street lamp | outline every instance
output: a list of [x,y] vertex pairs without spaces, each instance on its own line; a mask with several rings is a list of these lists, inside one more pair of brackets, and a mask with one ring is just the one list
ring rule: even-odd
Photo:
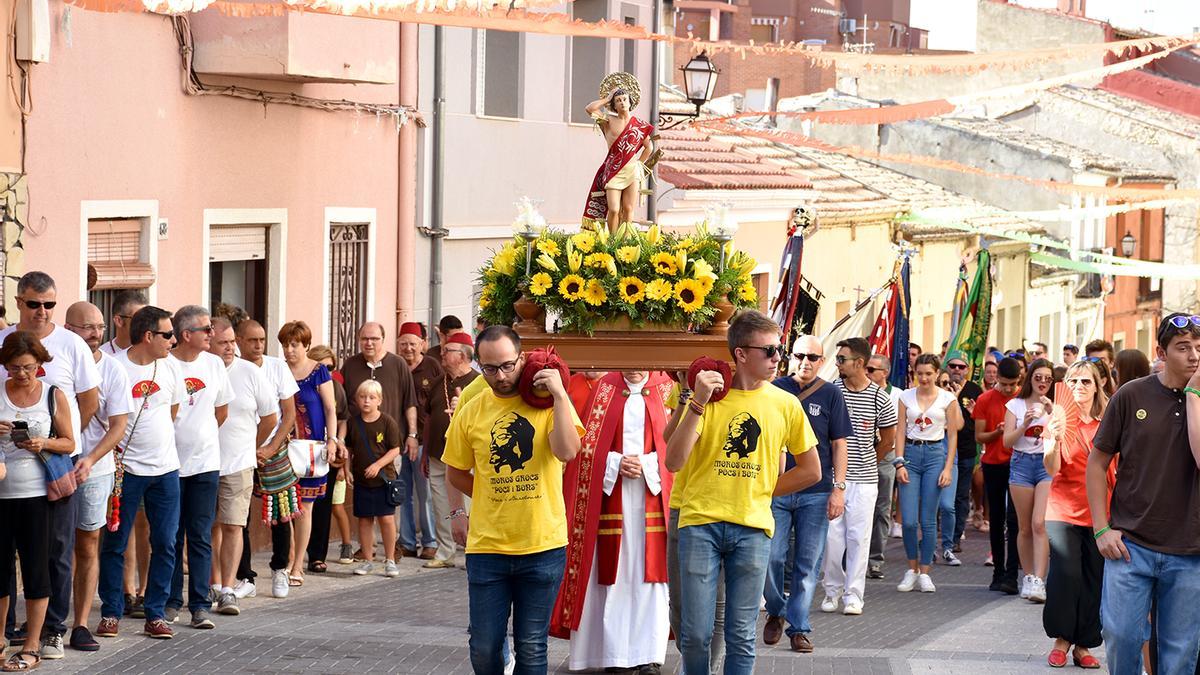
[[1136,242],[1135,238],[1127,229],[1120,241],[1122,255],[1127,258],[1131,257],[1133,254]]
[[658,129],[670,129],[692,119],[699,117],[702,106],[710,101],[714,92],[719,71],[707,56],[706,51],[694,57],[684,66],[680,68],[684,76],[684,89],[686,97],[695,107],[695,112],[680,112],[660,113],[658,123]]

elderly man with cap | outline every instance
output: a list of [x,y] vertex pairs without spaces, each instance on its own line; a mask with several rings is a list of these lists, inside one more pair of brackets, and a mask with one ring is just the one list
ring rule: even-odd
[[[402,454],[400,468],[400,478],[406,484],[410,498],[401,509],[398,545],[400,555],[430,560],[435,557],[435,530],[427,477],[420,469],[421,461]],[[412,376],[416,399],[418,441],[424,438],[423,430],[428,420],[426,406],[432,389],[444,372],[439,360],[424,353],[427,346],[425,328],[422,324],[415,322],[406,322],[401,325],[398,347],[399,354],[409,368]],[[420,529],[419,551],[416,529]]]
[[422,471],[428,478],[437,543],[436,556],[424,564],[426,568],[440,568],[453,567],[456,544],[465,545],[469,519],[464,508],[462,493],[447,481],[447,468],[442,458],[446,443],[446,435],[453,413],[451,403],[480,374],[471,367],[475,348],[471,336],[463,331],[449,336],[441,346],[440,355],[444,372],[434,383],[424,406],[425,424],[423,434],[423,458]]
[[961,541],[970,515],[971,487],[978,453],[972,415],[976,401],[983,392],[982,388],[970,379],[970,368],[965,354],[959,350],[950,350],[945,361],[945,368],[950,378],[950,389],[956,396],[963,419],[963,427],[958,431],[957,451],[958,475],[955,491],[953,526],[948,526],[948,519],[943,514],[942,537],[942,560],[946,565],[955,566],[962,564],[954,554],[961,551]]

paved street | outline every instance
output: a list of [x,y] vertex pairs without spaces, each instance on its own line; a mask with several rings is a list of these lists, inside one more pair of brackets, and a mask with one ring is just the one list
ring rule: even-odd
[[[88,655],[69,650],[64,661],[43,663],[42,672],[132,673],[195,672],[428,673],[470,673],[466,643],[467,600],[464,570],[429,571],[407,558],[400,579],[352,576],[350,567],[332,563],[328,575],[309,575],[305,585],[284,602],[267,596],[269,581],[259,581],[260,597],[245,600],[240,617],[214,617],[219,626],[214,631],[196,631],[180,624],[175,640],[158,642],[140,635],[141,620],[123,620],[121,638],[102,641],[102,652]],[[934,567],[933,577],[938,588],[936,594],[898,594],[893,588],[899,577],[895,563],[889,564],[886,580],[869,582],[864,615],[855,618],[813,611],[815,654],[807,657],[789,652],[786,638],[773,648],[758,644],[757,673],[1024,673],[1042,670],[1049,643],[1042,632],[1040,606],[986,591],[991,569],[980,564],[986,555],[985,535],[970,530],[961,568]],[[551,639],[550,659],[554,672],[566,672],[567,642]],[[666,672],[678,672],[679,659],[671,647]],[[891,560],[901,557],[900,539],[890,540]],[[267,570],[265,557],[257,559],[256,569]]]

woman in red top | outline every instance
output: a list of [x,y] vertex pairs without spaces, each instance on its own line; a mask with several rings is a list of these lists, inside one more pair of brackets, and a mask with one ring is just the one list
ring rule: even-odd
[[1065,381],[1079,412],[1078,421],[1068,423],[1059,409],[1065,402],[1060,401],[1045,433],[1044,465],[1052,480],[1046,511],[1046,529],[1050,544],[1049,569],[1043,613],[1043,625],[1047,635],[1056,641],[1048,657],[1049,666],[1058,668],[1067,665],[1067,649],[1074,645],[1073,659],[1075,666],[1092,669],[1100,667],[1099,661],[1088,651],[1101,645],[1100,604],[1104,563],[1093,537],[1085,483],[1086,468],[1094,436],[1108,400],[1100,386],[1101,374],[1093,363],[1081,360],[1068,367]]

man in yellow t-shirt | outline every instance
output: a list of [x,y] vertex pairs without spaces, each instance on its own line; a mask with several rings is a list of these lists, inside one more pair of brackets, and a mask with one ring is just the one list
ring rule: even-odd
[[[709,675],[710,651],[719,574],[723,567],[726,594],[725,653],[724,672],[730,675],[750,675],[754,669],[757,614],[764,587],[775,521],[771,509],[771,498],[804,489],[820,480],[821,468],[817,453],[809,451],[818,443],[797,398],[769,384],[784,353],[778,325],[758,311],[744,311],[732,321],[727,335],[728,347],[737,367],[730,390],[720,402],[709,403],[712,394],[724,387],[720,373],[704,370],[696,376],[695,391],[667,444],[667,468],[675,472],[679,511],[678,554],[682,571],[679,645],[685,675]],[[795,456],[796,466],[781,474],[781,454],[784,447]]]
[[476,673],[501,673],[504,668],[503,647],[510,611],[513,617],[514,649],[518,673],[547,671],[547,640],[551,613],[564,569],[568,537],[562,489],[563,465],[578,453],[583,429],[557,369],[540,370],[531,381],[535,388],[544,388],[553,398],[553,407],[540,410],[524,402],[517,391],[525,361],[518,334],[506,326],[491,326],[478,335],[476,347],[482,378],[490,386],[456,408],[448,430],[443,458],[451,485],[473,499],[465,558],[469,584],[470,656]]

